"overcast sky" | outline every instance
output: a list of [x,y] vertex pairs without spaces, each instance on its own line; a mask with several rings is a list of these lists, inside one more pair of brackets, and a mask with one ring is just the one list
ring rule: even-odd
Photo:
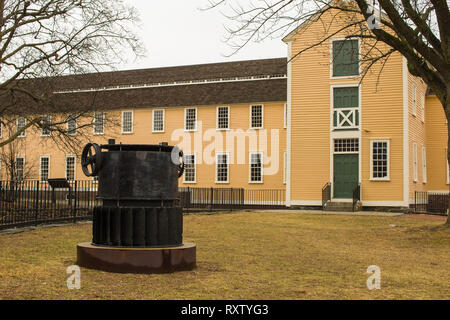
[[204,7],[208,0],[125,0],[139,10],[142,28],[139,33],[147,51],[146,58],[123,65],[118,69],[132,69],[196,64],[231,61],[285,57],[287,52],[286,46],[281,39],[269,40],[262,43],[251,43],[237,54],[230,57],[224,56],[230,53],[231,49],[227,44],[223,42],[226,32],[223,25],[227,23],[226,18],[217,10],[200,11],[199,8]]

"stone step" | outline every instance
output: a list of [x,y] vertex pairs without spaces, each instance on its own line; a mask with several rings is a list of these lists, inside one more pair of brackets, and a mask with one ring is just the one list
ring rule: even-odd
[[327,202],[324,207],[324,211],[338,211],[347,212],[360,211],[361,209],[361,204],[359,201],[355,206],[355,210],[353,210],[353,203],[351,202],[340,202],[334,201],[330,200],[332,201],[327,201]]

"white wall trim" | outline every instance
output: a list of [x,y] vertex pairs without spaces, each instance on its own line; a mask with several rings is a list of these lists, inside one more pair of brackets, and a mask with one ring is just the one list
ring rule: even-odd
[[291,206],[322,206],[322,201],[320,200],[291,200],[290,203]]
[[403,196],[403,200],[404,206],[409,206],[409,115],[408,92],[408,76],[407,61],[405,57],[402,57],[403,61],[402,75],[403,81],[403,189],[404,193]]
[[406,204],[406,206],[404,201],[362,201],[362,205],[365,206],[372,206],[391,207],[406,207],[410,205]]
[[181,81],[161,83],[154,83],[134,85],[114,86],[94,88],[63,90],[52,92],[55,94],[77,93],[94,92],[106,91],[127,90],[132,90],[149,88],[162,87],[184,86],[191,85],[199,85],[219,83],[247,82],[250,81],[263,81],[285,79],[287,78],[285,74],[279,75],[251,76],[249,77],[238,77],[231,79],[203,79],[187,81]]
[[291,206],[291,138],[292,130],[291,126],[292,104],[292,60],[291,62],[292,54],[292,40],[288,44],[288,52],[287,75],[287,124],[286,147],[287,164],[286,168],[287,172],[286,173],[286,196],[285,194],[286,202],[286,206],[289,207]]

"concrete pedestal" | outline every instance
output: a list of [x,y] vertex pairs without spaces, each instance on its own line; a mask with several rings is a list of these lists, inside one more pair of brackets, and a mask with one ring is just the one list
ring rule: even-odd
[[91,243],[85,242],[77,245],[77,264],[82,267],[117,273],[169,273],[179,271],[191,270],[195,268],[196,264],[196,245],[193,243],[184,243],[180,246],[173,247],[151,248],[130,248],[99,246],[92,245]]

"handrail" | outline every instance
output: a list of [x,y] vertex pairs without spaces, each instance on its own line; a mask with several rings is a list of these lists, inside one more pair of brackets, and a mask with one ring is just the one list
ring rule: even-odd
[[353,192],[353,212],[355,211],[355,207],[359,200],[360,202],[361,198],[361,185],[359,182],[354,189]]
[[322,191],[322,206],[324,209],[324,206],[327,202],[331,200],[331,184],[332,183],[328,182],[323,186]]

